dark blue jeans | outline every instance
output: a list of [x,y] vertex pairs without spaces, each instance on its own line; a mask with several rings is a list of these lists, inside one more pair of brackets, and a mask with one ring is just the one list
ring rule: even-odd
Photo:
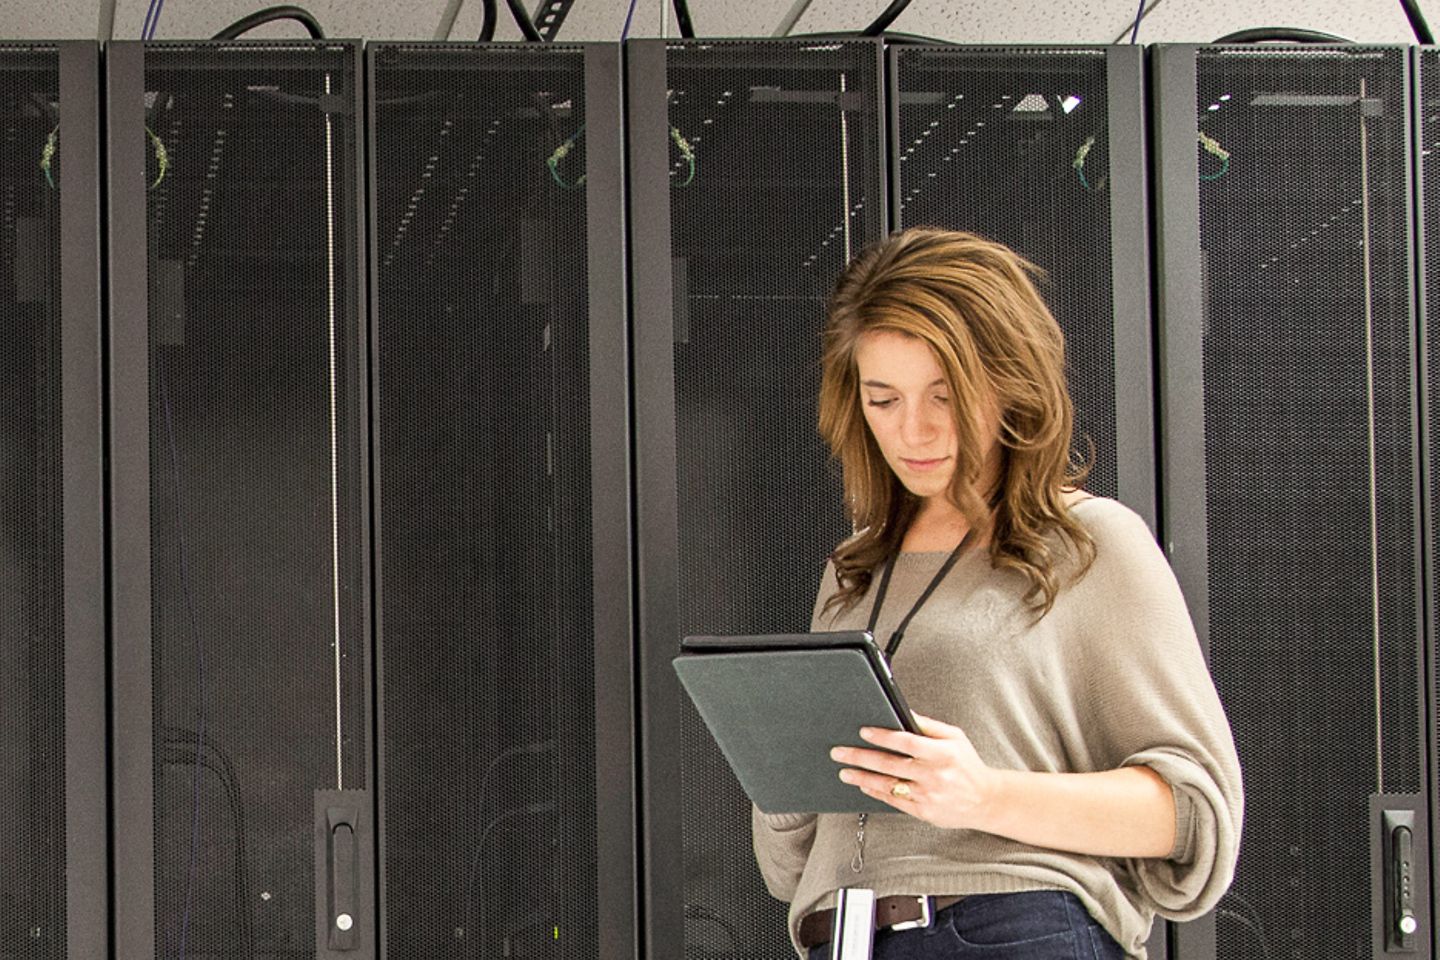
[[[878,931],[874,940],[873,960],[1122,960],[1127,955],[1117,942],[1092,919],[1081,902],[1073,894],[1057,891],[1035,891],[1019,893],[968,896],[936,914],[931,927],[896,931]],[[830,947],[829,943],[810,949],[809,960],[828,960]]]

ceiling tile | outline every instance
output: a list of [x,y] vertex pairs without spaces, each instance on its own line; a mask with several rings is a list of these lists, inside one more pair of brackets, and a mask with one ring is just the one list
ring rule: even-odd
[[[1111,43],[1130,34],[1138,4],[1129,0],[1103,0],[1085,5],[1059,7],[1048,0],[1024,0],[1005,6],[979,0],[958,3],[941,0],[915,0],[893,24],[892,30],[929,36],[950,42],[979,43]],[[1414,43],[1399,2],[1360,5],[1344,0],[1267,0],[1260,14],[1253,5],[1239,2],[1198,4],[1180,0],[1160,0],[1145,17],[1139,31],[1139,42],[1208,42],[1224,34],[1247,27],[1280,25],[1306,27],[1373,43]],[[851,0],[815,0],[794,28],[796,33],[862,29],[887,7],[885,0],[869,0],[859,7]],[[1432,27],[1440,27],[1440,0],[1428,0],[1420,5]]]
[[96,37],[100,6],[93,0],[56,0],[49,2],[42,0],[0,0],[0,40],[41,40],[90,39]]

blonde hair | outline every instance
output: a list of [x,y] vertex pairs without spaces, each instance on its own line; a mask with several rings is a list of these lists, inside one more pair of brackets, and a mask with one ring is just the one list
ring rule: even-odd
[[[931,349],[948,383],[958,447],[949,496],[977,534],[988,535],[992,566],[1017,570],[1030,582],[1025,598],[1042,617],[1051,608],[1062,585],[1058,571],[1062,558],[1052,535],[1058,532],[1078,556],[1077,578],[1092,564],[1096,547],[1086,529],[1068,514],[1063,491],[1083,482],[1089,468],[1072,457],[1073,410],[1066,383],[1063,334],[1031,281],[1041,271],[1007,247],[969,233],[917,226],[895,234],[855,258],[839,278],[828,305],[819,406],[819,431],[842,466],[846,502],[856,533],[832,554],[840,587],[826,606],[851,607],[868,589],[875,569],[897,550],[920,505],[887,464],[864,419],[855,354],[859,338],[870,332],[892,332],[919,339]],[[975,414],[991,396],[999,409],[1000,469],[994,490],[978,489],[989,438],[977,436]]]

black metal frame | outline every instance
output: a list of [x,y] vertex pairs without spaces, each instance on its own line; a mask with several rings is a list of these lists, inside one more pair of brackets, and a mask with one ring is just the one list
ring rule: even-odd
[[1106,48],[1109,119],[1111,190],[1112,295],[1114,303],[1117,463],[1118,498],[1138,512],[1156,532],[1158,523],[1156,449],[1158,440],[1154,402],[1149,204],[1145,123],[1146,94],[1142,51],[1133,45]]
[[109,331],[111,579],[112,655],[112,735],[115,898],[115,949],[118,956],[141,957],[155,954],[152,703],[149,665],[152,661],[150,522],[148,308],[145,195],[143,189],[145,159],[143,139],[126,135],[144,127],[144,46],[138,42],[111,42],[106,50]]
[[[595,718],[596,847],[598,960],[621,960],[637,956],[636,771],[634,624],[630,475],[629,329],[626,279],[623,114],[621,51],[616,44],[589,43],[556,46],[554,53],[583,53],[585,96],[590,435]],[[381,357],[373,346],[370,372],[375,624],[376,728],[372,748],[377,760],[378,951],[386,954],[386,885],[384,689],[383,548],[379,525],[383,501],[379,410]],[[519,48],[512,44],[371,43],[367,51],[366,155],[369,159],[367,207],[371,229],[367,245],[372,262],[378,262],[375,84],[379,56],[385,48],[473,51],[479,66],[489,50],[500,68]],[[379,272],[371,271],[370,344],[379,346]],[[530,59],[546,51],[530,45],[517,54]]]
[[636,678],[633,528],[629,351],[631,334],[628,310],[626,244],[627,208],[622,57],[619,45],[586,44],[585,91],[587,114],[598,122],[587,122],[587,253],[590,272],[590,377],[591,455],[596,657],[596,754],[598,867],[601,883],[597,895],[600,960],[638,955],[638,869],[636,843]]
[[1203,316],[1203,290],[1200,273],[1198,164],[1194,152],[1195,121],[1188,110],[1167,117],[1164,106],[1173,103],[1194,104],[1197,91],[1194,63],[1198,45],[1173,45],[1150,50],[1151,120],[1154,140],[1153,159],[1155,210],[1155,287],[1159,410],[1160,462],[1160,531],[1165,551],[1183,590],[1203,650],[1208,658],[1208,560],[1205,522],[1205,465],[1203,419],[1194,419],[1193,412],[1204,408],[1203,382],[1199,374],[1202,353],[1201,328],[1196,319]]
[[61,174],[60,209],[62,469],[65,741],[66,925],[66,956],[104,956],[109,946],[108,909],[106,705],[103,417],[101,352],[102,302],[101,294],[99,52],[94,42],[66,41],[54,45],[59,70],[60,134],[66,150]]
[[[144,128],[145,56],[148,49],[284,50],[301,57],[312,50],[347,48],[355,83],[349,114],[362,118],[361,47],[345,41],[286,42],[234,41],[211,43],[116,41],[107,45],[105,74],[107,147],[106,171],[109,316],[109,424],[111,549],[109,557],[113,640],[111,651],[113,796],[114,944],[117,956],[140,957],[157,955],[155,920],[152,664],[149,388],[149,328],[145,142],[133,133]],[[359,396],[358,417],[368,412],[366,317],[367,262],[364,243],[357,242],[346,267],[354,272],[353,292],[338,305],[341,310],[358,311],[353,370]],[[365,658],[363,683],[367,718],[373,718],[370,635],[371,607],[368,595],[361,603],[358,633]],[[360,892],[372,905],[368,916],[357,917],[362,947],[350,956],[373,956],[374,886]],[[370,515],[361,509],[359,582],[370,588]],[[356,198],[363,197],[366,186],[358,125],[349,160]],[[363,468],[357,496],[362,505],[369,503],[369,477]],[[368,464],[368,430],[358,430],[361,466]],[[366,783],[374,782],[373,751],[366,750]],[[346,163],[344,142],[338,145],[339,163]],[[357,220],[357,240],[363,236],[364,224]]]
[[[1424,79],[1426,54],[1436,55],[1436,47],[1420,47],[1411,49],[1412,96],[1411,113],[1414,260],[1415,278],[1414,298],[1417,323],[1418,374],[1416,381],[1419,408],[1417,461],[1421,472],[1420,518],[1423,532],[1422,547],[1423,624],[1426,632],[1419,669],[1425,685],[1421,721],[1428,766],[1423,783],[1429,810],[1421,812],[1421,824],[1430,839],[1440,834],[1440,816],[1432,775],[1440,753],[1440,733],[1436,721],[1440,689],[1435,646],[1440,633],[1440,599],[1434,590],[1440,520],[1431,509],[1435,496],[1437,479],[1428,468],[1430,452],[1439,440],[1431,429],[1432,418],[1440,414],[1431,408],[1428,385],[1440,372],[1430,369],[1428,353],[1431,337],[1426,252],[1432,242],[1440,242],[1440,238],[1431,238],[1426,231],[1426,184],[1423,158],[1425,151]],[[1431,955],[1440,955],[1440,933],[1434,920],[1440,916],[1440,885],[1431,881],[1429,895],[1421,898],[1431,911],[1423,928],[1429,934]],[[1432,841],[1421,848],[1427,851],[1428,880],[1440,865]]]
[[[657,801],[656,792],[673,789],[678,780],[680,745],[674,733],[662,742],[651,732],[679,730],[678,683],[664,674],[669,668],[667,646],[651,637],[673,637],[677,624],[678,504],[676,485],[676,429],[671,411],[675,410],[669,181],[667,157],[647,145],[668,142],[666,42],[636,39],[626,45],[628,189],[632,214],[628,221],[629,276],[631,280],[633,421],[639,689],[641,856],[641,956],[661,957],[674,952],[683,941],[683,871],[681,818],[677,803]],[[654,407],[658,415],[647,416],[641,397]]]

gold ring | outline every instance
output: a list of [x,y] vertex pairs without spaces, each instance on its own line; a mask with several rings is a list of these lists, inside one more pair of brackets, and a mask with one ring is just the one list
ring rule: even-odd
[[891,788],[890,793],[895,797],[903,799],[909,799],[912,793],[910,783],[904,780],[898,780]]

